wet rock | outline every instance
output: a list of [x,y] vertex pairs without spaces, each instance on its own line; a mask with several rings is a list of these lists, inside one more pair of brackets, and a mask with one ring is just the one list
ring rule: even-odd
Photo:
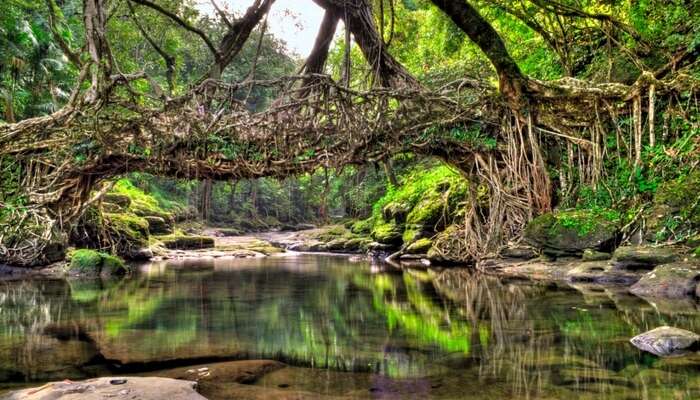
[[120,258],[104,253],[89,249],[78,249],[69,253],[70,264],[68,266],[68,270],[71,275],[77,275],[87,277],[92,277],[101,276],[105,277],[114,276],[121,276],[128,273],[129,269]]
[[555,256],[580,256],[585,249],[604,250],[613,247],[619,235],[620,223],[621,219],[617,212],[610,210],[600,211],[577,210],[573,211],[562,211],[544,214],[531,221],[527,226],[524,232],[524,237],[527,242],[547,254]]
[[158,371],[148,374],[170,378],[197,381],[201,392],[206,392],[208,382],[231,382],[247,384],[253,383],[266,374],[273,371],[286,367],[286,365],[280,362],[272,360],[242,360],[240,361],[220,362],[190,366]]
[[643,275],[639,281],[630,288],[630,293],[647,298],[661,298],[678,299],[695,295],[700,279],[700,267],[699,263],[681,262],[676,263],[666,264],[657,267],[653,270]]
[[315,252],[324,252],[328,251],[327,245],[325,243],[321,242],[314,242],[308,246],[308,251]]
[[327,250],[332,251],[341,251],[345,249],[345,246],[347,242],[347,239],[342,238],[338,238],[331,241],[326,244],[326,246]]
[[613,260],[617,266],[629,269],[650,269],[658,265],[674,262],[679,259],[678,253],[678,249],[670,247],[663,247],[645,246],[622,246],[617,248],[613,255]]
[[138,261],[145,261],[149,260],[154,257],[153,251],[149,248],[143,247],[145,248],[140,248],[132,249],[128,254],[124,254],[127,259]]
[[477,262],[477,269],[487,273],[493,273],[502,276],[525,279],[540,280],[564,280],[568,279],[567,274],[579,264],[569,262],[533,260],[525,261],[494,259],[485,259]]
[[527,260],[533,259],[539,256],[538,250],[533,247],[525,245],[508,245],[500,251],[500,256],[504,258],[516,259]]
[[27,389],[11,393],[4,398],[8,400],[44,400],[48,399],[83,400],[102,400],[106,398],[121,398],[133,400],[207,400],[195,391],[196,383],[191,381],[152,377],[104,377],[77,382],[66,381],[49,383],[40,387]]
[[384,252],[393,250],[395,247],[391,245],[377,242],[370,242],[367,246],[368,250],[378,252]]
[[147,216],[143,218],[148,222],[149,226],[149,230],[150,234],[160,235],[161,234],[168,234],[172,233],[173,229],[171,224],[169,224],[166,220],[161,217],[153,216]]
[[344,251],[349,252],[364,252],[367,250],[367,246],[372,240],[365,238],[352,238],[347,240],[344,247]]
[[676,356],[687,354],[698,349],[698,345],[700,345],[700,335],[689,331],[673,327],[666,326],[662,326],[635,336],[630,341],[633,345],[641,350],[648,352],[661,357]]
[[567,279],[571,282],[610,283],[622,284],[629,285],[639,280],[642,273],[637,273],[623,269],[618,269],[611,263],[607,261],[592,261],[578,264],[578,265],[566,273]]
[[585,249],[582,256],[582,261],[586,262],[599,261],[609,260],[611,258],[611,254],[606,252],[602,252],[591,249]]

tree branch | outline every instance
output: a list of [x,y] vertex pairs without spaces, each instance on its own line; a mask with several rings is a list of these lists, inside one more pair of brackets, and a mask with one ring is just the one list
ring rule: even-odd
[[185,29],[199,36],[205,43],[214,56],[216,60],[220,59],[221,55],[207,35],[201,30],[193,26],[185,21],[174,13],[164,8],[159,5],[147,0],[130,0],[138,4],[148,7],[169,18]]

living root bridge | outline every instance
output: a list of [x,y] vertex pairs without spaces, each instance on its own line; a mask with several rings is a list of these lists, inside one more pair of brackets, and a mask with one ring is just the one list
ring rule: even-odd
[[[49,233],[73,221],[81,215],[86,206],[97,199],[93,192],[102,181],[127,173],[138,171],[163,176],[193,179],[235,180],[269,176],[282,177],[311,171],[320,166],[338,167],[381,160],[399,152],[410,151],[420,154],[439,156],[463,168],[472,163],[475,154],[486,154],[496,150],[454,133],[472,130],[484,135],[497,126],[502,107],[490,90],[467,80],[452,83],[435,92],[406,86],[399,89],[377,88],[365,92],[355,91],[339,85],[325,75],[300,75],[269,81],[250,81],[231,85],[207,79],[186,96],[167,101],[162,107],[135,109],[125,98],[94,108],[62,110],[61,114],[43,118],[37,123],[28,122],[0,127],[0,155],[12,158],[21,170],[21,185],[32,207],[28,211],[47,229],[37,231],[37,235],[45,239],[56,235]],[[241,99],[254,86],[276,87],[283,93],[267,111],[254,113],[249,111]],[[27,255],[25,248],[35,248],[39,241],[1,249],[5,259],[23,265],[39,254]],[[27,220],[18,213],[15,229],[20,229]],[[13,233],[5,232],[3,240]],[[311,87],[300,82],[313,82]]]

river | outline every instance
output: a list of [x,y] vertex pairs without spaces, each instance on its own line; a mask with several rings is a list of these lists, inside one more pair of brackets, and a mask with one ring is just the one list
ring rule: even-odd
[[290,253],[266,258],[164,261],[140,266],[135,276],[121,280],[20,280],[0,282],[0,390],[57,380],[152,371],[177,366],[234,359],[276,359],[293,366],[266,375],[251,384],[353,398],[428,398],[531,399],[535,398],[680,399],[700,397],[700,356],[661,359],[640,352],[627,341],[637,333],[665,324],[700,332],[700,314],[692,303],[684,307],[651,304],[620,289],[512,280],[479,274],[465,269],[397,269],[381,264],[339,256]]

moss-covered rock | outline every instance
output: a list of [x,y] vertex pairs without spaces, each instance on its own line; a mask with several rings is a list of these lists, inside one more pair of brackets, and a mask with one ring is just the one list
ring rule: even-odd
[[425,254],[429,251],[432,246],[432,240],[425,238],[421,238],[412,243],[406,248],[405,252],[409,254]]
[[90,249],[79,249],[70,252],[68,256],[70,260],[69,271],[72,274],[87,276],[121,276],[127,274],[129,271],[123,260],[118,257],[105,253]]
[[446,209],[441,193],[434,190],[425,192],[417,204],[411,209],[406,218],[406,223],[414,226],[431,227],[436,225],[443,216]]
[[406,221],[406,218],[411,209],[411,205],[405,202],[399,201],[392,201],[384,206],[382,210],[382,216],[385,221],[394,221],[397,223],[402,223]]
[[393,222],[384,222],[375,224],[371,235],[374,240],[380,243],[385,244],[391,245],[398,246],[402,243],[402,230],[400,226]]
[[341,251],[345,249],[345,246],[347,242],[347,239],[342,238],[338,238],[331,241],[326,244],[326,246],[327,250],[332,251]]
[[366,219],[357,221],[352,224],[351,228],[351,232],[355,234],[370,234],[372,229],[374,221],[371,217]]
[[214,238],[206,236],[186,235],[173,234],[171,235],[160,236],[156,238],[163,244],[164,247],[173,250],[190,250],[208,248],[214,247],[215,243]]
[[69,253],[68,257],[70,258],[69,270],[80,273],[93,273],[98,276],[102,263],[102,257],[101,253],[95,250],[87,249],[79,249]]
[[160,217],[154,216],[146,216],[142,217],[148,222],[148,229],[150,234],[156,235],[169,234],[173,232],[173,227],[171,223]]
[[544,214],[532,220],[527,226],[524,233],[524,237],[528,243],[540,249],[545,253],[556,256],[580,256],[585,249],[608,250],[614,246],[618,238],[622,218],[618,212],[611,210],[574,210],[572,211],[562,211]]
[[116,205],[123,209],[127,209],[131,204],[131,200],[129,196],[124,194],[118,193],[106,193],[102,198],[103,203],[108,203]]
[[371,239],[362,237],[360,238],[352,238],[347,240],[343,249],[348,252],[365,252],[368,250],[368,246],[372,241]]
[[149,224],[147,220],[141,217],[128,213],[104,213],[104,221],[106,225],[112,232],[115,238],[125,244],[124,249],[125,254],[129,249],[140,248],[148,246],[149,228]]

